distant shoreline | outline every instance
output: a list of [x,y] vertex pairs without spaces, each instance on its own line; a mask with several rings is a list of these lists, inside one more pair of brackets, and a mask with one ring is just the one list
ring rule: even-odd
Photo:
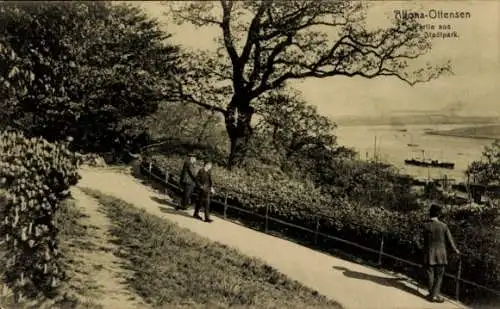
[[452,137],[465,138],[483,140],[500,140],[500,137],[483,136],[477,135],[471,135],[455,133],[444,131],[428,131],[424,134],[430,135],[443,136],[448,137]]
[[494,125],[499,123],[499,119],[496,117],[477,117],[436,115],[428,116],[415,116],[399,116],[376,118],[378,117],[345,117],[335,118],[331,119],[339,126],[382,126],[384,125],[393,126],[418,125],[456,125],[479,126]]
[[431,135],[435,135],[453,137],[466,138],[484,140],[500,140],[500,125],[482,125],[478,126],[473,126],[448,130],[442,130],[428,131],[424,133]]
[[454,122],[453,121],[447,122],[418,122],[412,123],[410,122],[402,124],[398,123],[394,123],[386,121],[375,122],[351,121],[334,121],[338,126],[346,127],[361,126],[387,126],[400,127],[402,128],[406,126],[440,126],[444,125],[477,126],[485,126],[492,125],[492,122],[458,122],[460,121]]

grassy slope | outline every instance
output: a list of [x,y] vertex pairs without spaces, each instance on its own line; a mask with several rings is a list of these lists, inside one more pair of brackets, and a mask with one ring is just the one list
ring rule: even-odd
[[124,201],[95,191],[83,190],[99,201],[113,223],[112,233],[117,238],[123,257],[131,261],[134,266],[135,276],[128,282],[142,297],[156,306],[197,308],[207,304],[211,308],[243,307],[248,308],[342,308],[336,303],[331,301],[281,274],[269,266],[255,259],[243,256],[235,250],[223,245],[211,242],[185,229],[137,209]]
[[428,132],[428,134],[435,135],[449,136],[458,137],[472,138],[479,139],[500,139],[500,125],[488,125],[486,126],[474,126],[462,128],[453,129],[449,130],[435,131]]

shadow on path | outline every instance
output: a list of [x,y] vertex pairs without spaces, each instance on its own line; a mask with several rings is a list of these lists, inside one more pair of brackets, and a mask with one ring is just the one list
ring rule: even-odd
[[167,206],[174,207],[174,208],[178,206],[178,203],[174,202],[176,201],[161,198],[154,196],[152,196],[151,199],[152,200],[157,203],[163,205]]
[[342,271],[344,276],[355,279],[371,281],[379,285],[396,288],[403,291],[425,299],[425,295],[421,293],[416,289],[405,284],[404,281],[407,279],[402,278],[398,278],[384,277],[353,271],[345,267],[333,266],[333,268],[337,270]]
[[160,206],[159,208],[161,212],[168,214],[183,216],[189,218],[196,220],[190,213],[186,213],[186,211],[184,210],[178,209],[180,210],[175,210],[175,207],[179,205],[173,201],[168,200],[159,198],[155,196],[152,196],[151,199],[152,200],[160,205],[169,206],[169,208]]

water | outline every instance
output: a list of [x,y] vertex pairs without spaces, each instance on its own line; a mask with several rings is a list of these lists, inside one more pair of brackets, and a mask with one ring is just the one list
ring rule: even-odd
[[[425,134],[426,130],[445,130],[469,126],[471,125],[409,125],[403,126],[381,125],[379,126],[339,126],[336,131],[338,138],[338,144],[355,148],[359,153],[362,159],[374,157],[375,136],[377,152],[380,160],[393,164],[402,172],[421,179],[429,178],[442,178],[446,176],[454,179],[458,182],[465,181],[466,177],[464,173],[470,162],[480,159],[485,146],[491,144],[492,140],[484,140],[433,135]],[[422,158],[422,149],[425,158],[456,163],[453,170],[437,168],[430,168],[405,165],[403,160],[413,158]],[[409,143],[419,145],[409,148]],[[408,131],[402,133],[403,129]]]

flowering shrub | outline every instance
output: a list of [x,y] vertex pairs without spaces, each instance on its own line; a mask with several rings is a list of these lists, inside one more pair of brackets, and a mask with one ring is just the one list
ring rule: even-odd
[[54,216],[63,200],[67,197],[70,186],[75,185],[79,178],[76,166],[77,158],[63,144],[52,144],[43,139],[35,138],[28,139],[19,133],[0,133],[0,183],[4,190],[0,217],[2,218],[0,236],[3,240],[3,248],[6,253],[6,268],[4,274],[4,282],[18,295],[35,296],[41,292],[51,295],[64,275],[60,263],[58,248],[56,240],[58,229],[54,222]]

